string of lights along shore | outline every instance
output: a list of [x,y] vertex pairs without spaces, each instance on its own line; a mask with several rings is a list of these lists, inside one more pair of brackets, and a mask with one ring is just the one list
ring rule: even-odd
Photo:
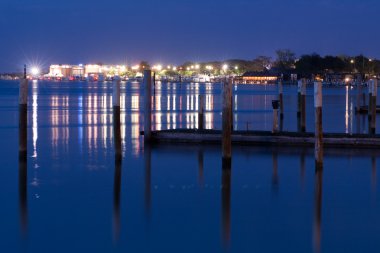
[[[141,81],[144,70],[152,70],[155,75],[155,81],[198,82],[218,82],[227,77],[233,77],[240,84],[263,84],[274,83],[280,79],[286,82],[291,81],[295,83],[299,78],[306,78],[310,80],[316,75],[320,76],[324,82],[335,83],[351,83],[358,79],[359,75],[361,80],[368,80],[377,76],[380,72],[380,61],[372,57],[368,57],[363,55],[353,56],[321,56],[315,53],[298,56],[289,49],[281,49],[276,51],[276,57],[272,58],[267,56],[259,56],[252,60],[235,59],[220,61],[196,62],[188,61],[182,64],[167,64],[159,63],[151,64],[147,61],[142,61],[132,64],[117,64],[119,65],[98,63],[94,64],[78,64],[74,65],[66,64],[53,64],[48,68],[34,64],[28,64],[28,79],[33,79],[61,81],[112,81],[115,77],[119,78],[123,81],[134,80]],[[12,75],[0,75],[0,79],[17,79],[20,75],[14,74]]]

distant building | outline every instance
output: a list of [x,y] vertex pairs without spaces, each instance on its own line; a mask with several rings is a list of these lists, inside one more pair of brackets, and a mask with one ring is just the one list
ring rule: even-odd
[[235,78],[235,81],[243,84],[263,84],[272,83],[276,82],[278,78],[277,74],[269,72],[252,72],[251,71],[244,73],[242,76]]
[[69,78],[75,76],[79,76],[79,77],[83,76],[84,72],[84,68],[83,66],[67,65],[51,65],[50,68],[48,76],[54,78]]

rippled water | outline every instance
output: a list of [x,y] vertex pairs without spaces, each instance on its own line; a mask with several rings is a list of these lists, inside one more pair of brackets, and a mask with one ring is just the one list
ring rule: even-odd
[[[122,83],[121,109],[123,158],[120,164],[115,158],[112,122],[112,83],[63,83],[31,82],[28,112],[28,156],[26,165],[18,161],[18,82],[0,81],[0,136],[2,147],[0,154],[0,193],[1,207],[0,248],[4,252],[271,252],[375,252],[379,247],[380,226],[377,175],[379,150],[326,149],[323,171],[315,172],[313,149],[234,146],[231,170],[222,170],[220,146],[163,145],[145,146],[139,133],[143,128],[143,87],[138,83]],[[163,84],[157,83],[153,98],[153,129],[192,128],[197,127],[197,110],[198,94],[204,94],[206,100],[205,127],[219,129],[221,125],[221,86],[217,84]],[[239,85],[234,88],[234,128],[241,130],[249,129],[272,130],[271,100],[277,98],[276,86]],[[323,126],[325,132],[367,133],[367,117],[354,114],[357,99],[356,90],[348,87],[331,87],[323,89]],[[296,117],[297,95],[295,86],[284,86],[285,112],[283,130],[294,131],[297,127]],[[307,131],[314,131],[313,90],[307,87]]]

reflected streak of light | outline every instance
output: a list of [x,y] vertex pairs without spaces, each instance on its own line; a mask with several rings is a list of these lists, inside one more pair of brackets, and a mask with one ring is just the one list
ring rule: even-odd
[[176,129],[177,126],[176,123],[177,118],[176,120],[177,114],[175,113],[172,114],[173,120],[173,129]]
[[173,111],[176,111],[176,95],[173,95]]
[[349,87],[347,86],[346,85],[345,98],[345,133],[348,134],[349,130],[349,124],[348,120],[349,116],[349,105],[348,101],[349,101],[348,95],[348,91]]
[[186,110],[189,111],[190,109],[190,96],[188,95],[186,95]]
[[78,133],[79,139],[78,137],[79,146],[81,147],[80,150],[82,151],[83,133],[83,97],[84,96],[80,95],[78,101],[78,123],[79,127],[78,128]]
[[136,156],[139,154],[140,148],[140,143],[139,138],[140,134],[139,129],[140,121],[139,123],[140,116],[138,112],[133,112],[135,113],[131,113],[131,135],[133,151]]
[[155,115],[156,121],[156,130],[158,131],[162,130],[162,121],[161,117],[162,119],[162,114],[161,112],[157,112]]
[[169,94],[167,97],[167,111],[170,111],[171,109],[171,104],[170,101],[171,103],[171,98]]
[[38,96],[36,90],[33,90],[33,105],[32,103],[33,110],[32,117],[33,121],[32,125],[33,141],[33,157],[37,157],[37,149],[38,131],[38,112],[37,114],[38,106]]
[[167,116],[166,119],[167,123],[167,127],[168,129],[172,129],[171,124],[171,114],[168,112],[166,116]]
[[212,112],[208,112],[204,114],[205,116],[205,128],[208,129],[213,129],[213,116],[214,116]]
[[138,95],[132,95],[131,102],[131,110],[134,111],[138,111],[139,109],[139,100],[140,100]]

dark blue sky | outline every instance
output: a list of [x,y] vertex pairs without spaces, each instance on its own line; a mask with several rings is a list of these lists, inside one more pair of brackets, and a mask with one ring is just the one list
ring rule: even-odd
[[292,49],[298,55],[315,52],[322,54],[345,54],[352,55],[362,53],[371,57],[380,58],[380,44],[379,21],[380,1],[375,0],[216,0],[61,0],[0,0],[0,26],[1,30],[0,49],[0,72],[17,70],[25,62],[38,62],[46,67],[51,63],[68,63],[75,64],[93,62],[133,64],[144,58],[152,63],[170,63],[179,64],[186,60],[198,61],[237,58],[252,59],[259,55],[274,56],[275,49],[284,48]]

